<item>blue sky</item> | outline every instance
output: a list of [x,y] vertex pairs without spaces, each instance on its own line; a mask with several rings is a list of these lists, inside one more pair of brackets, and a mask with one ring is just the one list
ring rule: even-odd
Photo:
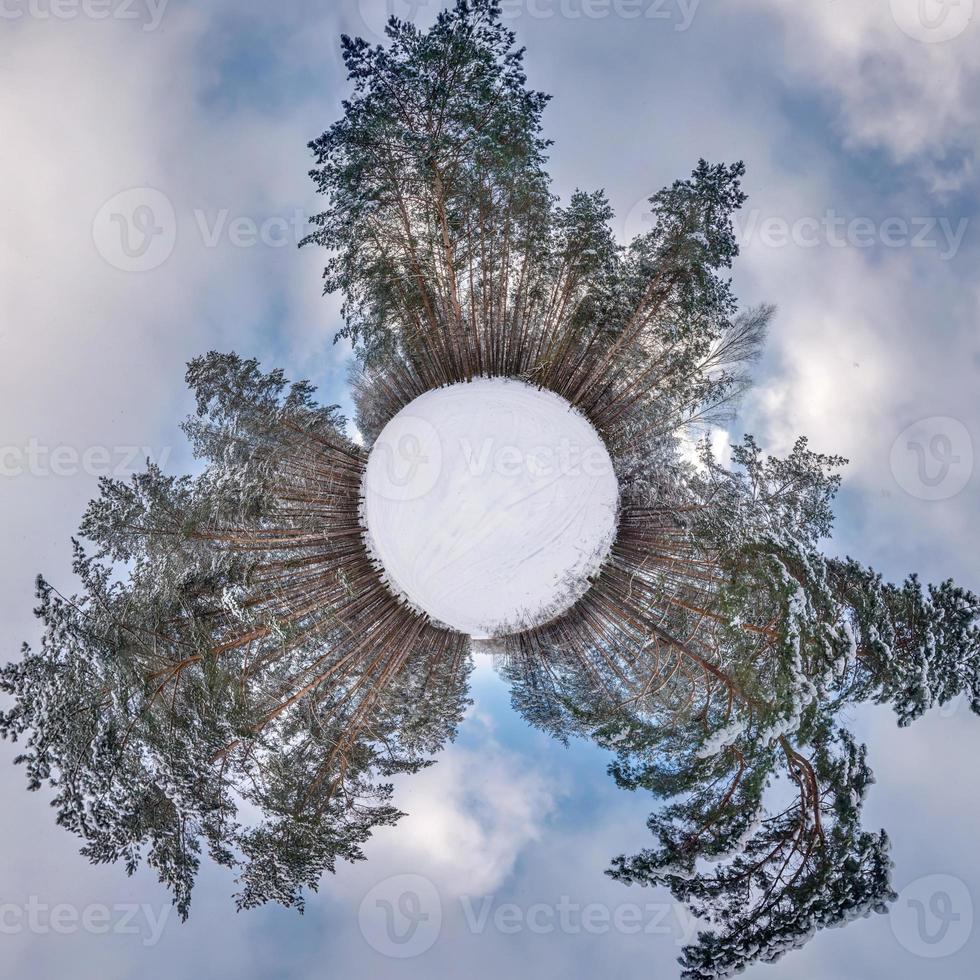
[[[894,578],[911,570],[980,588],[977,449],[980,438],[978,151],[980,144],[980,15],[969,0],[948,8],[915,0],[522,0],[504,5],[527,55],[530,83],[555,96],[545,115],[556,192],[606,187],[623,236],[643,229],[644,199],[704,158],[746,161],[749,201],[739,225],[744,248],[733,275],[742,300],[779,305],[757,381],[729,435],[752,431],[773,451],[784,452],[801,432],[820,450],[849,456],[832,549],[868,560]],[[293,247],[316,207],[305,144],[337,117],[345,91],[338,35],[378,31],[386,0],[275,4],[222,0],[210,3],[5,0],[0,26],[4,151],[0,158],[0,351],[7,369],[0,395],[0,609],[9,657],[37,632],[31,613],[35,573],[68,583],[71,534],[101,472],[123,472],[148,454],[174,472],[190,465],[177,424],[190,405],[181,381],[186,360],[209,349],[232,349],[316,381],[327,400],[345,403],[346,348],[333,345],[340,300],[319,295],[323,255]],[[488,977],[504,974],[618,978],[669,977],[688,923],[661,892],[628,890],[601,875],[611,856],[643,845],[648,800],[616,791],[594,746],[557,746],[516,719],[488,661],[479,661],[474,683],[475,705],[456,743],[433,770],[399,784],[397,800],[412,815],[368,845],[369,860],[326,880],[303,918],[277,908],[234,914],[227,875],[203,871],[189,924],[179,925],[153,875],[89,866],[52,818],[42,794],[28,795],[4,745],[0,913],[0,967],[10,976],[265,976]],[[975,842],[977,719],[957,705],[901,732],[884,709],[854,712],[878,777],[865,814],[892,835],[901,911],[822,936],[776,966],[752,968],[752,977],[969,977],[980,951],[970,898],[980,902],[980,851]],[[388,956],[377,920],[358,914],[378,896],[397,898],[400,875],[421,876],[428,915],[406,958]],[[110,215],[148,202],[157,236],[148,254],[126,254]],[[943,942],[924,941],[908,902],[948,892],[957,919]],[[427,22],[439,4],[394,1],[394,12]]]

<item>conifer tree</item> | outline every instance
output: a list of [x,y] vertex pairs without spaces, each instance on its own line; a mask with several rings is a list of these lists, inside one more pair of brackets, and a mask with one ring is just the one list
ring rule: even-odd
[[[462,637],[434,630],[402,607],[383,586],[366,553],[357,518],[362,452],[344,436],[336,408],[317,406],[308,383],[288,384],[280,371],[262,374],[255,362],[213,353],[190,364],[187,378],[197,397],[197,411],[184,426],[205,469],[197,478],[166,476],[153,465],[127,482],[105,478],[80,527],[97,552],[76,543],[74,568],[83,589],[67,599],[41,578],[37,613],[45,628],[41,649],[0,670],[0,687],[17,701],[0,719],[0,735],[27,741],[18,761],[26,766],[30,789],[52,786],[59,822],[83,838],[83,853],[95,862],[122,861],[131,873],[144,858],[172,890],[179,912],[186,917],[203,846],[218,863],[238,868],[242,907],[273,900],[302,907],[303,896],[338,859],[357,860],[372,828],[397,820],[388,777],[420,769],[453,736],[465,705],[469,665]],[[242,800],[263,815],[257,824],[240,817]]]
[[[341,293],[359,427],[369,446],[396,413],[428,390],[481,377],[520,380],[561,396],[593,425],[613,459],[620,490],[616,541],[581,600],[539,627],[495,638],[516,708],[532,723],[564,740],[585,735],[617,754],[611,770],[621,787],[648,791],[664,804],[649,820],[654,846],[615,860],[610,873],[624,882],[667,885],[708,926],[682,958],[686,978],[721,977],[802,944],[816,930],[884,909],[891,896],[887,835],[862,828],[862,804],[872,778],[865,751],[839,722],[841,707],[861,700],[892,704],[902,725],[962,694],[980,712],[980,600],[949,581],[923,589],[915,575],[894,586],[856,561],[825,556],[843,459],[813,452],[802,438],[785,459],[770,456],[748,435],[723,466],[704,441],[694,462],[681,445],[728,415],[747,382],[774,310],[739,308],[728,273],[739,251],[732,216],[745,203],[743,163],[706,163],[650,198],[651,229],[627,244],[617,243],[606,193],[579,189],[563,204],[550,190],[543,122],[548,96],[528,89],[520,50],[495,0],[457,0],[426,32],[393,17],[386,47],[344,37],[343,53],[352,89],[341,118],[310,144],[324,208],[306,242],[327,248],[324,290]],[[427,766],[455,732],[467,703],[470,639],[436,624],[392,591],[365,541],[360,495],[369,450],[351,441],[336,407],[318,405],[313,387],[236,355],[211,352],[188,365],[197,411],[183,426],[202,467],[198,477],[170,476],[152,465],[129,481],[105,480],[84,516],[74,566],[81,588],[69,599],[42,578],[38,584],[42,645],[0,671],[0,688],[15,700],[0,718],[0,735],[20,742],[30,788],[51,787],[59,822],[79,836],[90,860],[152,865],[186,917],[202,854],[237,870],[239,905],[297,904],[339,860],[358,860],[372,828],[398,819],[389,778]]]

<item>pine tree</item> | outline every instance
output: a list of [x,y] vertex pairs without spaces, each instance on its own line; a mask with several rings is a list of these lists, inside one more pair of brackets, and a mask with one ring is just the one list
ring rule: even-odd
[[[745,203],[743,163],[706,163],[651,197],[651,230],[619,245],[605,192],[578,190],[563,204],[550,190],[542,123],[549,96],[527,89],[523,58],[495,0],[457,0],[426,33],[393,17],[386,47],[344,37],[343,54],[352,88],[341,118],[313,142],[313,178],[325,204],[307,241],[329,250],[323,287],[343,296],[344,335],[355,347],[352,377],[358,426],[370,445],[395,414],[427,390],[480,377],[516,379],[556,393],[589,419],[609,450],[620,486],[617,540],[581,600],[544,625],[495,639],[517,711],[556,738],[589,737],[617,754],[610,771],[622,787],[648,791],[664,804],[648,821],[656,844],[610,869],[620,881],[666,885],[709,926],[682,958],[686,977],[721,977],[802,944],[814,931],[883,909],[891,897],[887,836],[861,827],[862,802],[872,778],[865,751],[839,723],[840,709],[859,700],[891,703],[902,725],[963,693],[980,712],[980,600],[950,582],[923,588],[914,574],[898,587],[853,560],[824,555],[843,458],[813,453],[802,438],[785,459],[767,456],[749,435],[722,466],[704,441],[696,463],[680,447],[732,411],[775,311],[739,308],[728,273],[738,252],[732,216]],[[38,584],[42,645],[0,671],[0,686],[15,702],[0,718],[0,735],[20,742],[30,789],[51,786],[59,822],[79,836],[90,860],[152,865],[186,917],[202,854],[237,871],[242,908],[272,900],[297,907],[338,860],[358,860],[372,828],[398,820],[389,778],[427,766],[455,732],[467,702],[470,638],[440,627],[392,593],[365,543],[360,497],[368,451],[350,441],[337,407],[317,404],[313,387],[233,354],[211,353],[188,365],[197,410],[183,427],[202,465],[198,477],[171,477],[152,465],[127,482],[105,479],[83,518],[74,564],[81,590],[68,599],[42,578]]]
[[626,884],[663,884],[709,926],[681,958],[685,978],[729,976],[754,960],[771,961],[806,942],[817,931],[886,909],[892,898],[887,834],[862,828],[861,805],[873,779],[865,751],[839,723],[841,709],[861,699],[892,703],[904,725],[930,706],[977,687],[977,598],[947,582],[924,592],[914,575],[899,589],[854,562],[825,558],[819,547],[829,532],[842,459],[812,453],[801,439],[787,459],[765,457],[751,437],[733,451],[736,469],[720,467],[705,445],[700,468],[687,473],[685,506],[677,507],[679,488],[673,487],[675,521],[640,546],[648,567],[620,553],[629,530],[622,528],[613,556],[589,594],[561,622],[506,640],[500,669],[512,685],[512,703],[528,721],[563,741],[586,736],[617,755],[609,770],[622,788],[647,790],[666,803],[647,822],[659,846],[615,861],[609,873]]
[[[303,893],[340,859],[357,860],[372,827],[396,821],[388,777],[420,769],[453,736],[465,705],[469,663],[463,638],[430,628],[386,590],[366,553],[357,518],[363,455],[342,433],[343,420],[332,407],[316,406],[309,384],[288,385],[280,371],[262,375],[255,362],[213,353],[190,364],[187,378],[197,397],[197,413],[184,426],[206,468],[197,478],[165,476],[153,465],[127,483],[105,478],[81,525],[98,550],[92,556],[76,543],[75,570],[83,591],[67,600],[40,579],[38,615],[46,628],[41,648],[0,671],[0,686],[18,701],[0,720],[0,734],[27,742],[21,757],[32,789],[53,786],[59,822],[84,839],[83,853],[95,862],[122,861],[131,873],[144,858],[172,890],[181,915],[186,916],[203,844],[217,862],[238,868],[243,907],[271,900],[302,907]],[[243,801],[263,815],[253,826],[239,817]]]

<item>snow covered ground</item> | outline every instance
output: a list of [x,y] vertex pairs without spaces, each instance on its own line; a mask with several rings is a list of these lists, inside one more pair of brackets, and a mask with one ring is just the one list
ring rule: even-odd
[[566,609],[588,589],[588,578],[597,571],[614,541],[619,487],[607,452],[593,426],[558,395],[509,379],[481,379],[426,392],[403,409],[385,428],[372,449],[365,476],[363,517],[370,549],[383,567],[390,586],[437,621],[477,637],[488,637],[544,622]]

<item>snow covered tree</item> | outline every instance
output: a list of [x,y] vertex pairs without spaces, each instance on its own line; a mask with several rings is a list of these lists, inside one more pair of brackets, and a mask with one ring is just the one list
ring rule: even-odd
[[[605,192],[578,190],[563,204],[549,187],[542,119],[549,97],[527,88],[523,58],[495,0],[458,0],[426,31],[392,17],[386,47],[344,37],[343,54],[352,88],[341,118],[312,143],[314,181],[325,203],[306,242],[327,248],[324,290],[343,294],[343,330],[357,355],[352,376],[359,428],[369,447],[400,411],[433,388],[499,378],[547,390],[591,424],[613,462],[619,490],[615,541],[574,604],[541,625],[494,637],[519,712],[560,739],[581,734],[616,752],[615,779],[666,801],[649,822],[657,844],[611,869],[622,881],[665,884],[710,926],[683,955],[686,977],[720,977],[799,945],[815,931],[883,908],[889,899],[887,837],[861,828],[862,801],[872,778],[863,749],[836,721],[842,706],[864,700],[891,703],[903,724],[963,693],[980,712],[980,600],[952,583],[887,585],[873,570],[823,554],[843,459],[812,452],[802,438],[784,460],[765,455],[751,436],[734,448],[732,467],[715,460],[706,439],[695,463],[681,445],[727,414],[745,386],[774,310],[739,308],[728,274],[738,251],[732,216],[744,202],[744,165],[698,161],[690,175],[652,196],[650,230],[622,246]],[[337,408],[317,404],[312,386],[238,356],[210,353],[188,365],[198,409],[183,427],[203,467],[198,477],[171,477],[152,465],[128,482],[104,479],[83,520],[74,563],[82,590],[68,599],[40,579],[41,647],[0,671],[0,686],[15,702],[0,718],[0,735],[20,741],[30,788],[53,787],[59,822],[80,836],[92,861],[148,862],[171,889],[184,916],[203,850],[237,872],[241,907],[273,900],[296,906],[338,860],[357,860],[372,828],[397,820],[389,777],[418,770],[453,736],[467,702],[470,641],[403,600],[370,546],[363,493],[369,450],[349,440]]]
[[497,0],[459,0],[426,32],[394,17],[389,23],[387,48],[344,37],[343,52],[353,90],[343,117],[310,145],[317,163],[312,175],[327,204],[307,242],[330,249],[324,289],[344,294],[344,335],[354,342],[364,374],[355,386],[361,406],[358,423],[369,438],[406,403],[432,387],[483,376],[522,378],[560,394],[586,414],[609,445],[635,446],[639,436],[671,434],[679,423],[709,418],[739,392],[746,382],[741,366],[755,355],[772,311],[766,307],[739,317],[729,283],[721,274],[738,252],[731,216],[746,198],[739,185],[745,166],[699,162],[690,179],[678,181],[651,198],[653,228],[623,249],[611,229],[612,211],[603,192],[577,192],[561,207],[549,189],[541,117],[549,97],[526,88],[522,51],[502,23]]
[[[288,385],[280,371],[262,375],[255,362],[213,353],[191,363],[187,377],[198,398],[197,412],[184,426],[206,467],[198,478],[166,476],[153,466],[128,482],[106,479],[82,521],[82,532],[98,549],[92,556],[76,543],[75,566],[83,591],[67,600],[40,579],[38,614],[46,628],[41,648],[0,671],[0,687],[18,700],[0,719],[0,734],[27,742],[21,757],[32,789],[53,786],[59,822],[84,839],[83,853],[95,862],[123,861],[131,872],[144,857],[172,889],[179,912],[186,916],[203,843],[216,861],[238,868],[241,906],[273,900],[302,906],[302,894],[340,859],[355,860],[372,827],[396,820],[388,776],[421,768],[454,733],[465,704],[469,665],[464,638],[431,628],[388,593],[365,551],[357,518],[362,452],[345,437],[335,408],[316,406],[309,384]],[[253,825],[239,817],[242,801],[263,815]]]
[[900,587],[883,581],[880,575],[850,559],[830,562],[828,570],[831,586],[847,607],[855,651],[852,673],[842,692],[846,698],[892,704],[903,727],[932,707],[944,705],[959,696],[966,696],[973,713],[980,713],[980,598],[949,580],[924,588],[916,575],[910,575]]
[[[671,757],[659,752],[650,764],[621,760],[612,767],[619,784],[631,789],[641,787],[673,800],[652,815],[647,824],[658,839],[658,848],[615,860],[609,874],[625,883],[663,884],[709,926],[681,956],[684,978],[727,977],[755,961],[771,962],[808,941],[818,929],[841,926],[856,918],[884,911],[895,896],[890,885],[889,847],[886,832],[870,833],[861,827],[861,811],[866,789],[873,780],[863,748],[855,744],[851,736],[820,717],[795,732],[795,745],[784,735],[771,745],[752,739],[730,744],[720,753],[706,756],[702,749],[684,754],[676,743]],[[770,791],[770,784],[783,776],[787,785]]]
[[770,961],[807,941],[816,931],[884,910],[891,899],[887,834],[861,827],[862,800],[873,779],[864,750],[837,721],[842,707],[866,699],[892,703],[903,724],[965,690],[976,705],[978,600],[949,582],[924,591],[914,576],[900,589],[855,562],[825,558],[819,547],[829,532],[842,459],[812,453],[801,439],[787,459],[765,457],[751,437],[733,451],[736,468],[721,467],[704,446],[701,468],[691,469],[682,487],[673,486],[674,511],[657,536],[644,539],[634,559],[622,550],[631,537],[627,526],[592,591],[560,622],[504,640],[503,675],[513,683],[512,704],[532,723],[561,739],[584,735],[618,754],[610,770],[620,787],[646,790],[667,803],[647,821],[659,847],[615,860],[610,874],[625,883],[663,884],[709,926],[682,956],[685,978],[726,977],[754,960]]

